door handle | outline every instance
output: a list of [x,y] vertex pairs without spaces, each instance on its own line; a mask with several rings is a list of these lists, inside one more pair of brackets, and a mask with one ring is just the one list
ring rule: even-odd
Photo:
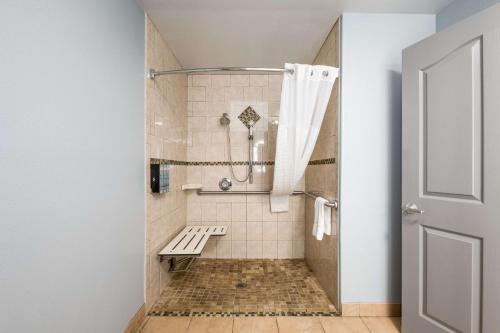
[[412,203],[408,203],[402,210],[403,215],[418,214],[424,214],[424,210],[420,210],[417,205]]

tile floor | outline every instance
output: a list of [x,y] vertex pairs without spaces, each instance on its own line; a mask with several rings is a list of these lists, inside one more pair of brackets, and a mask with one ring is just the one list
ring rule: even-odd
[[376,317],[265,317],[148,317],[141,333],[219,333],[335,333],[400,333],[400,318]]
[[[187,314],[200,313],[218,313],[222,312],[232,314],[246,312],[262,312],[289,315],[297,314],[304,315],[315,313],[330,315],[336,310],[303,259],[271,260],[245,260],[197,259],[187,273],[176,273],[158,301],[154,304],[149,314],[155,316],[171,316],[177,313]],[[238,288],[237,283],[244,283],[244,288]]]

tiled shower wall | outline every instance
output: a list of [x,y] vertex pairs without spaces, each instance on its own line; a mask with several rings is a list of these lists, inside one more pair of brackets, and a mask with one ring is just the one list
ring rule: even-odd
[[[281,89],[282,75],[259,75],[235,75],[188,75],[188,138],[187,157],[189,162],[203,162],[198,165],[188,165],[187,170],[187,182],[203,184],[203,190],[218,190],[218,183],[221,178],[226,177],[233,179],[233,190],[268,190],[272,189],[273,165]],[[305,205],[303,196],[291,196],[290,211],[285,213],[270,213],[269,195],[197,195],[195,191],[190,191],[188,195],[187,212],[187,224],[224,225],[229,228],[226,236],[210,239],[202,256],[212,258],[304,258],[304,233]],[[230,173],[229,166],[218,163],[229,160],[225,128],[220,123],[220,118],[224,112],[230,114],[231,124],[232,161],[248,161],[248,131],[237,117],[250,105],[261,117],[255,127],[253,153],[255,161],[269,163],[254,167],[254,184],[237,183]],[[244,178],[247,166],[243,165],[235,165],[236,177]],[[303,189],[304,184],[303,180],[297,189]]]
[[[146,78],[146,181],[147,222],[146,227],[146,301],[148,309],[157,299],[171,276],[167,271],[167,264],[159,262],[157,255],[161,248],[186,225],[186,210],[187,202],[185,192],[180,190],[182,184],[186,182],[187,167],[183,165],[170,165],[170,192],[163,194],[152,194],[149,181],[149,172],[150,158],[158,158],[185,161],[187,154],[186,142],[187,134],[187,75],[173,75],[158,78],[154,81]],[[148,18],[146,22],[146,68],[163,69],[180,69],[181,67],[153,24]]]
[[[339,78],[334,86],[314,151],[311,160],[335,158],[335,164],[309,165],[306,170],[305,183],[306,190],[310,192],[319,193],[324,197],[330,199],[338,199],[338,116],[339,94]],[[338,234],[324,237],[322,241],[317,241],[311,234],[312,227],[314,220],[314,200],[306,200],[306,241],[305,252],[306,262],[313,271],[332,302],[336,303],[338,294]],[[340,21],[337,21],[315,59],[314,64],[318,64],[339,67],[339,29]],[[338,218],[338,211],[332,208],[333,229],[337,232]]]

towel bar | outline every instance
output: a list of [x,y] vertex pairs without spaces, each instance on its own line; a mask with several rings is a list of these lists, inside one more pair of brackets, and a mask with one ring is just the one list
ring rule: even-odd
[[[222,191],[198,190],[197,193],[199,195],[230,195],[228,194],[235,195],[267,195],[271,193],[271,191],[267,191],[263,190],[259,191],[240,191],[236,190],[232,191]],[[313,193],[304,191],[294,191],[291,195],[298,195],[303,194],[308,197],[315,199],[320,196]],[[325,204],[327,206],[333,208],[338,209],[338,202],[336,199]]]

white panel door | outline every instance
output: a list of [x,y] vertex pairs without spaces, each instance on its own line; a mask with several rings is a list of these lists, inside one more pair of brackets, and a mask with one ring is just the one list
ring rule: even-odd
[[403,54],[403,207],[402,226],[403,238],[403,308],[402,333],[481,332],[500,332],[500,4],[431,37],[405,50]]

